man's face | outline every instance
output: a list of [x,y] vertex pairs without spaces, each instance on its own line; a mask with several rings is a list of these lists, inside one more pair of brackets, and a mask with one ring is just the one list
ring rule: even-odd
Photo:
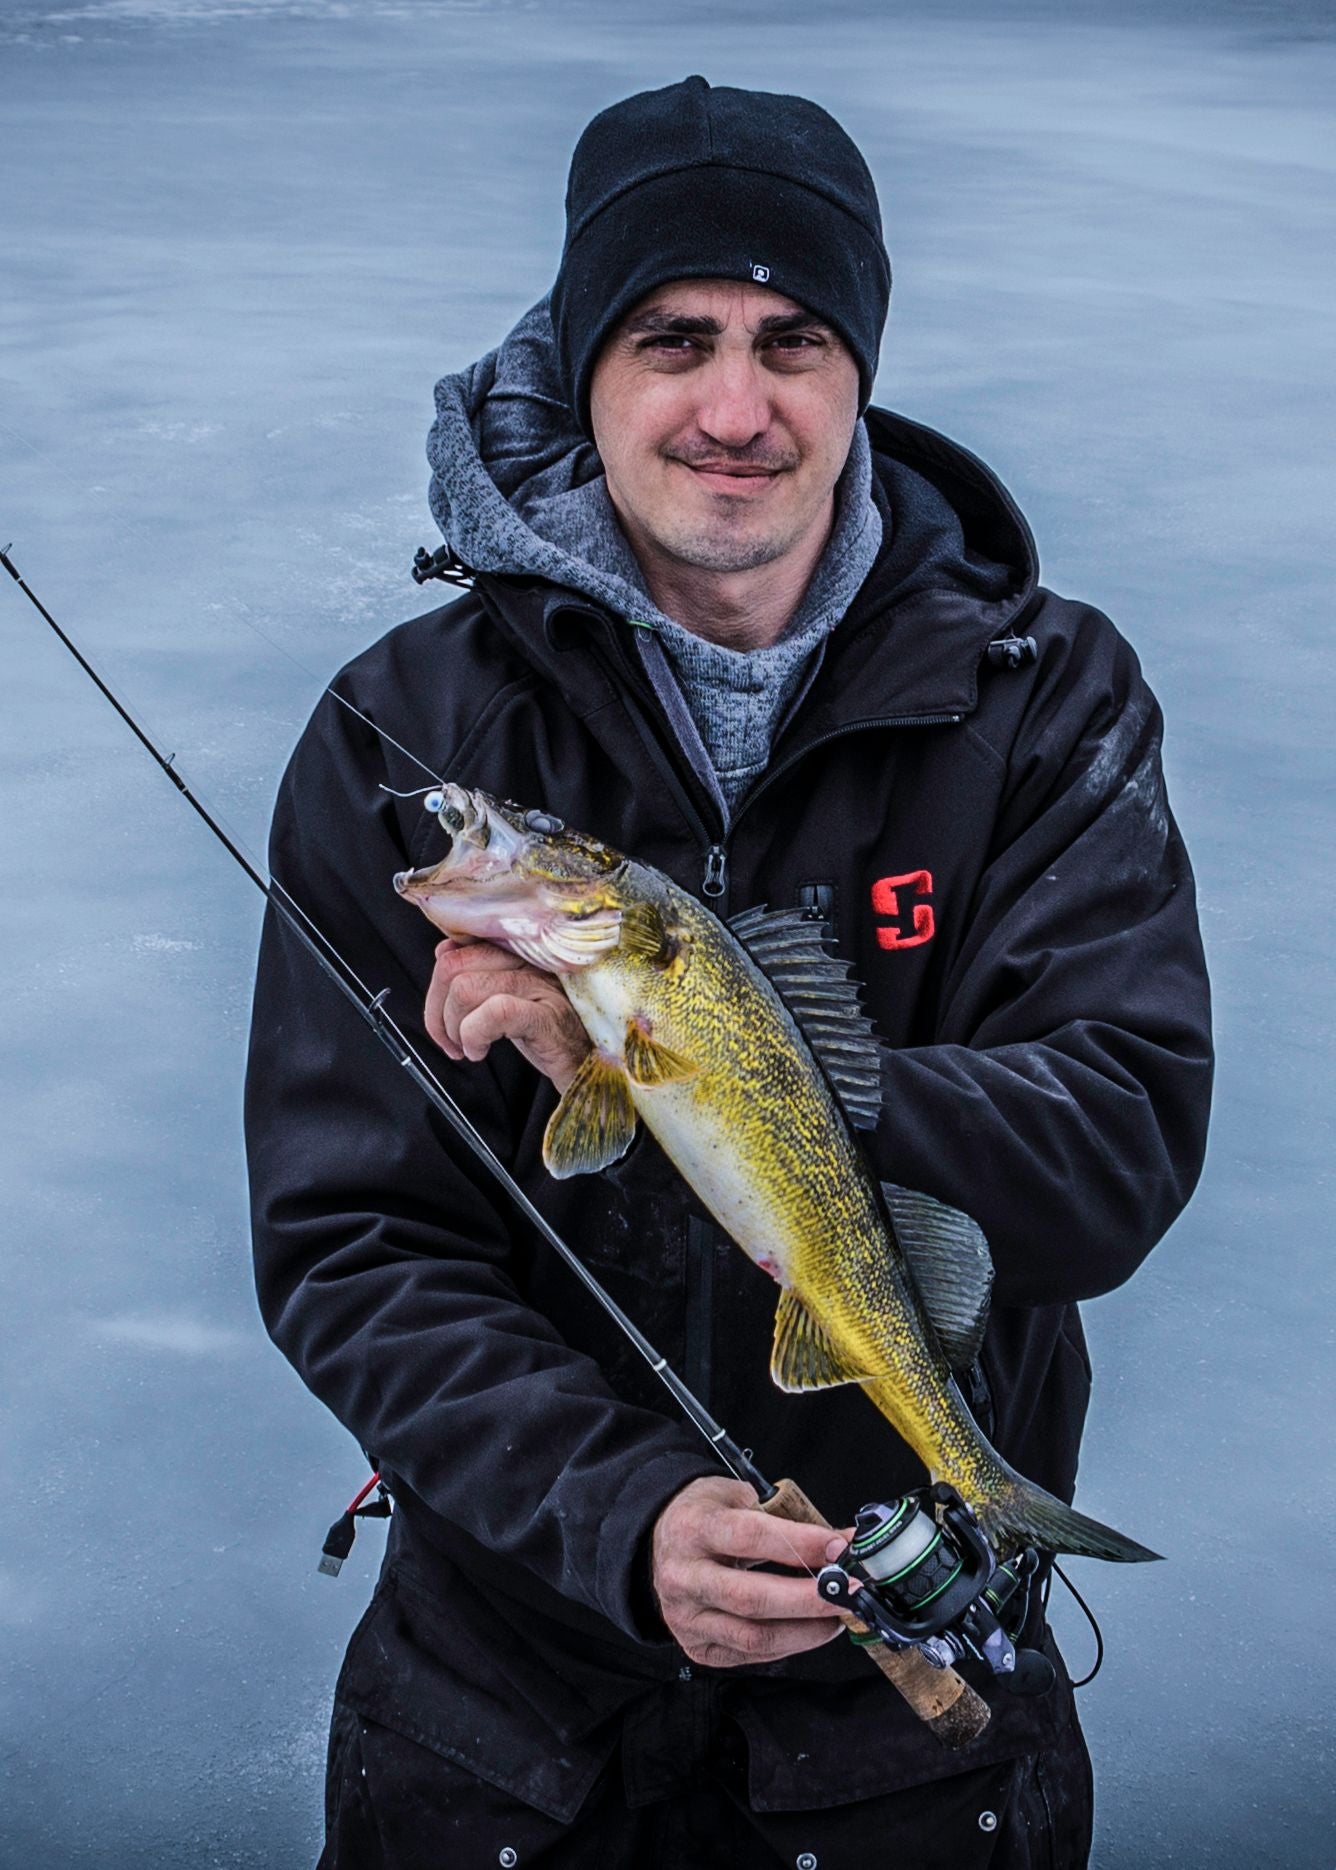
[[595,366],[590,393],[592,425],[612,501],[633,544],[695,568],[719,572],[745,571],[778,560],[830,525],[832,492],[847,458],[858,413],[859,377],[852,355],[833,331],[790,299],[763,286],[714,280],[673,281],[645,296],[607,340]]

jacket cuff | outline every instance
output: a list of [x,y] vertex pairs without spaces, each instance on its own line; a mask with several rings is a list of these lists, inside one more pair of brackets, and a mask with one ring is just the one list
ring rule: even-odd
[[659,1515],[671,1499],[693,1479],[720,1476],[722,1467],[705,1455],[675,1452],[658,1457],[637,1473],[633,1483],[622,1489],[600,1526],[596,1585],[601,1611],[637,1643],[659,1645],[674,1639],[660,1617],[652,1584],[652,1532]]

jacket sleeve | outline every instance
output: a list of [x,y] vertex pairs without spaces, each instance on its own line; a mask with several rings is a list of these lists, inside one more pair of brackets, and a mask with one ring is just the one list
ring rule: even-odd
[[[571,1348],[517,1290],[515,1249],[526,1228],[485,1174],[271,909],[263,934],[254,1007],[246,1108],[257,1293],[268,1331],[306,1383],[369,1452],[441,1517],[640,1640],[663,1640],[662,1625],[647,1623],[632,1558],[661,1506],[690,1478],[718,1470],[690,1428],[618,1399],[592,1360]],[[326,698],[303,737],[281,787],[271,839],[271,872],[374,992],[389,987],[391,1011],[504,1161],[514,1149],[513,1121],[491,1063],[454,1066],[425,1039],[420,1011],[438,937],[394,896],[390,879],[410,861],[395,804],[377,785],[384,772],[369,731]]]
[[1205,1146],[1212,1062],[1208,990],[1188,857],[1168,807],[1161,765],[1161,715],[1128,645],[1098,612],[1081,610],[1074,628],[1056,630],[1043,649],[1029,701],[1010,747],[990,750],[1008,768],[990,852],[948,964],[935,1042],[884,1054],[884,1116],[872,1140],[877,1166],[887,1180],[922,1189],[974,1215],[990,1241],[1000,1303],[1029,1305],[1069,1302],[1101,1294],[1128,1278],[1185,1205],[1199,1174]]

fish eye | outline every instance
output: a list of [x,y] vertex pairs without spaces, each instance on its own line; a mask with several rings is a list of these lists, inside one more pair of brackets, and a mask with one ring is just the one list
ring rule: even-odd
[[444,793],[438,789],[428,793],[424,800],[424,809],[433,814],[440,814],[444,804]]
[[463,829],[465,822],[464,815],[453,805],[440,812],[441,821],[450,832],[457,833]]
[[553,836],[560,834],[564,829],[563,821],[551,814],[538,810],[531,810],[525,813],[524,820],[525,827],[529,830],[542,835]]

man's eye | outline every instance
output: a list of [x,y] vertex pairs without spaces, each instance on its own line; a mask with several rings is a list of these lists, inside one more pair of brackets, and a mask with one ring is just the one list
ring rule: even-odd
[[789,351],[799,351],[803,349],[820,347],[822,340],[814,333],[787,333],[771,340],[771,347]]
[[641,350],[676,355],[684,354],[694,348],[694,340],[688,336],[673,334],[659,334],[645,340],[640,346]]

